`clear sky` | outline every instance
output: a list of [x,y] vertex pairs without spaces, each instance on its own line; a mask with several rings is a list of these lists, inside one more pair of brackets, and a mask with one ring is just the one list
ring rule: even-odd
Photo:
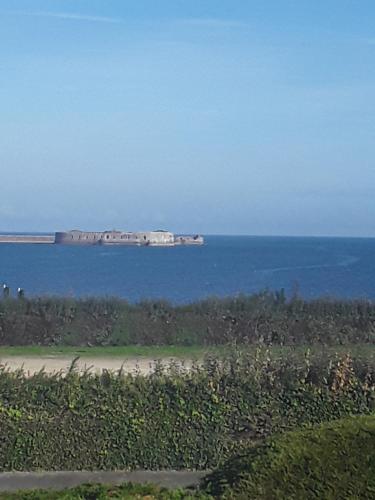
[[375,236],[375,0],[16,0],[0,0],[0,231],[30,231],[113,228],[134,230],[164,228],[175,231],[226,234],[323,235]]

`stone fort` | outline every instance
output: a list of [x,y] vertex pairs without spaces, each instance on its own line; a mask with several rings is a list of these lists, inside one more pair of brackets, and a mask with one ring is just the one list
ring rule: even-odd
[[89,232],[76,230],[65,232],[56,232],[55,235],[54,243],[59,244],[82,245],[124,245],[147,246],[166,246],[189,245],[202,245],[204,242],[203,237],[198,235],[192,236],[179,236],[175,235],[171,232],[162,230],[143,232],[124,232],[115,230],[99,232]]

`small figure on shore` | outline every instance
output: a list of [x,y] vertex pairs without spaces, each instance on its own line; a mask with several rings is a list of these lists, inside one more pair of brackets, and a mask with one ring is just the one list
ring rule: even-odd
[[3,287],[3,296],[4,298],[8,298],[10,294],[10,289],[4,282]]
[[24,294],[24,289],[19,287],[17,290],[17,295],[19,299],[20,299],[24,298],[25,292]]

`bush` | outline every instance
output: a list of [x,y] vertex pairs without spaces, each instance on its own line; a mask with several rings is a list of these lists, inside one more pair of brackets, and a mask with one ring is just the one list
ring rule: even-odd
[[97,484],[87,485],[83,485],[75,488],[67,489],[61,491],[43,490],[26,491],[14,493],[0,493],[0,500],[104,500],[108,499],[135,500],[207,500],[211,497],[204,493],[194,492],[190,492],[182,490],[169,490],[157,486],[149,485],[137,485],[129,483],[119,486],[106,486]]
[[105,372],[100,375],[79,374],[72,370],[65,378],[59,375],[49,376],[42,372],[28,378],[22,371],[10,372],[0,368],[0,470],[28,470],[131,469],[206,469],[218,466],[243,442],[254,442],[273,433],[295,428],[305,424],[322,422],[353,414],[370,413],[374,408],[375,375],[371,368],[357,367],[348,356],[341,360],[331,359],[327,363],[313,362],[307,357],[295,364],[285,359],[270,358],[267,352],[253,355],[234,356],[224,360],[207,359],[203,366],[197,366],[190,371],[179,371],[173,367],[167,374],[158,365],[151,376],[116,374]]
[[206,478],[203,486],[207,492],[226,499],[278,499],[324,498],[328,500],[356,498],[371,499],[375,498],[375,415],[344,419],[327,423],[311,428],[289,432],[268,439],[264,442],[231,459],[221,468]]
[[331,345],[364,343],[375,344],[375,303],[368,301],[353,301],[323,299],[311,301],[294,298],[288,301],[281,292],[264,292],[250,296],[241,296],[225,299],[212,299],[181,306],[174,306],[164,301],[145,301],[138,304],[130,304],[120,299],[87,299],[81,300],[57,298],[35,298],[19,300],[10,299],[0,300],[0,345],[72,345],[76,346],[93,345],[220,345],[230,343],[268,345],[295,345],[318,344]]

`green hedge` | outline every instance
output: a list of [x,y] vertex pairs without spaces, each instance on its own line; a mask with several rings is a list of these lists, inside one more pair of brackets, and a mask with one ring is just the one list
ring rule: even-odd
[[129,304],[125,301],[116,299],[87,299],[83,300],[48,298],[16,300],[12,299],[0,300],[0,345],[71,345],[75,346],[94,345],[215,345],[231,343],[244,344],[289,345],[375,343],[375,303],[367,301],[338,301],[326,299],[307,301],[297,298],[287,300],[282,292],[265,292],[260,294],[224,299],[212,299],[182,306],[174,306],[164,301],[147,301],[137,304]]
[[326,365],[313,363],[307,357],[299,366],[284,359],[271,359],[266,352],[248,356],[233,357],[223,361],[207,360],[205,365],[184,373],[174,372],[164,373],[159,366],[149,377],[106,373],[101,375],[79,374],[72,371],[64,378],[58,375],[48,376],[42,372],[29,378],[21,372],[0,371],[0,470],[55,470],[144,468],[148,469],[181,468],[204,469],[215,467],[225,459],[244,441],[253,441],[276,432],[297,427],[306,423],[317,423],[353,414],[370,413],[374,407],[374,371],[369,367],[353,365],[351,358],[330,361]]
[[128,483],[120,486],[109,486],[93,484],[94,485],[84,485],[77,487],[60,491],[46,490],[25,491],[16,493],[0,493],[0,500],[105,500],[110,499],[115,500],[117,499],[126,500],[207,500],[212,499],[212,497],[202,492],[189,492],[185,490],[169,490],[151,485],[137,485]]
[[289,432],[270,438],[263,443],[230,460],[221,468],[205,479],[203,487],[207,491],[221,498],[238,500],[257,499],[269,500],[313,498],[330,500],[343,499],[375,499],[375,415],[343,419],[311,428]]

